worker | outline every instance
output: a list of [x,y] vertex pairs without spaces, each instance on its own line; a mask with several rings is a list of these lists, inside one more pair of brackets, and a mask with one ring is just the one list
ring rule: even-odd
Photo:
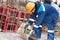
[[34,34],[38,39],[37,40],[40,38],[41,38],[42,29],[42,25],[46,26],[48,29],[48,35],[47,40],[54,40],[54,32],[56,25],[58,21],[59,16],[58,12],[55,8],[48,4],[45,4],[38,2],[33,3],[35,2],[28,2],[26,5],[26,10],[30,15],[31,13],[31,16],[28,22],[31,26],[33,23],[33,28],[31,29],[35,31]]

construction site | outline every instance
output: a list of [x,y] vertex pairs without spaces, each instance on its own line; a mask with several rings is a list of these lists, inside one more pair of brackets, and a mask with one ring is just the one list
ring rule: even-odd
[[[33,30],[29,30],[27,28],[31,28],[32,29],[29,25],[26,25],[29,20],[29,19],[31,15],[30,14],[28,14],[28,12],[26,10],[26,4],[31,1],[36,1],[36,0],[0,0],[0,40],[37,40],[37,38],[32,37],[33,39],[29,39],[29,38],[34,31]],[[59,18],[58,18],[58,21],[54,31],[54,34],[55,36],[54,36],[54,40],[60,40],[60,7],[58,8],[59,10],[57,10],[59,14]],[[42,34],[41,34],[41,38],[38,39],[38,40],[47,40],[47,34],[49,33],[47,32],[48,31],[48,28],[44,26],[44,27],[42,27]],[[44,2],[44,0],[37,0],[37,1],[39,1],[39,2]],[[57,2],[60,3],[60,0]],[[25,26],[26,25],[26,26]],[[29,26],[29,27],[28,26]],[[51,40],[51,39],[50,39]]]

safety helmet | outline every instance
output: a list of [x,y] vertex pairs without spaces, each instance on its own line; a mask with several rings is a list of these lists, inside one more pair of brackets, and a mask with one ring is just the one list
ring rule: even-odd
[[27,12],[31,12],[34,8],[35,7],[35,3],[31,2],[29,2],[26,4],[26,8]]

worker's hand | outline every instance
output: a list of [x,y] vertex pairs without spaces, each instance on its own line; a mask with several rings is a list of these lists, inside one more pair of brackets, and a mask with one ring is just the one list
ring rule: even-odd
[[27,29],[32,30],[32,28],[30,24],[27,28]]

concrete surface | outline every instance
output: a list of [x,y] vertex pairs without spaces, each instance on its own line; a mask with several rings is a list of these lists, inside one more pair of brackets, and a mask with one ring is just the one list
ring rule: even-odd
[[[24,40],[21,36],[20,34],[7,32],[0,32],[0,40]],[[45,34],[42,33],[42,38],[38,40],[46,40],[47,38],[47,34],[43,33]],[[55,40],[60,40],[60,36],[55,36]],[[25,37],[27,37],[26,35]]]

